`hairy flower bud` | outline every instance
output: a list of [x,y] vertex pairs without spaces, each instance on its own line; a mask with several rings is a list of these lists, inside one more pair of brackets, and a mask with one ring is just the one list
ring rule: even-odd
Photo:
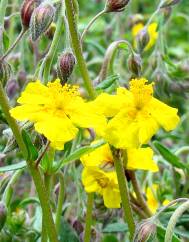
[[164,8],[172,6],[177,4],[182,0],[165,0],[165,1],[161,7],[162,8]]
[[106,13],[107,12],[120,12],[125,10],[125,8],[129,2],[131,0],[107,0],[105,8]]
[[5,222],[6,222],[7,214],[7,209],[5,205],[1,200],[0,203],[0,232],[4,226]]
[[11,73],[11,68],[9,64],[3,60],[0,60],[0,80],[3,86],[5,86],[10,77]]
[[41,2],[41,0],[25,0],[23,3],[22,7],[21,8],[21,19],[23,27],[27,29],[28,28],[29,28],[31,17],[33,12],[36,7],[38,7]]
[[149,239],[154,237],[156,233],[156,224],[152,221],[154,220],[148,219],[143,221],[142,220],[141,225],[140,223],[136,229],[135,235],[134,237],[134,241],[137,242],[144,242],[149,240]]
[[47,3],[48,4],[42,4],[35,9],[32,15],[30,26],[31,37],[33,41],[36,41],[49,27],[53,21],[55,13],[55,9],[51,4]]
[[145,27],[137,34],[136,38],[137,46],[137,50],[138,48],[139,52],[142,52],[145,48],[149,42],[150,40],[150,38],[147,27]]
[[128,68],[130,72],[131,72],[138,77],[139,76],[141,75],[142,67],[142,62],[141,58],[139,54],[134,54],[136,53],[132,54],[129,56],[128,63]]
[[63,53],[60,57],[58,63],[57,70],[58,76],[60,79],[62,84],[65,84],[72,73],[76,62],[75,57],[72,52],[65,52],[67,53]]

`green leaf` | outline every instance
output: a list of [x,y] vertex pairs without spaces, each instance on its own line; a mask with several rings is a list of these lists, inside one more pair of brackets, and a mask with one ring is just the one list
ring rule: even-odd
[[25,129],[22,129],[22,136],[27,149],[28,155],[27,160],[31,161],[35,161],[36,160],[38,156],[38,152],[34,145],[33,144],[31,139],[29,135]]
[[78,236],[75,231],[68,222],[63,219],[61,221],[60,232],[59,236],[60,238],[60,242],[78,242],[80,241],[78,237]]
[[6,166],[0,167],[0,172],[4,172],[13,171],[25,168],[27,166],[26,161],[24,161],[14,164]]
[[3,42],[4,52],[6,52],[8,50],[10,42],[9,38],[5,30],[3,32]]
[[36,203],[40,205],[40,202],[38,198],[36,197],[28,197],[30,198],[26,198],[21,201],[18,206],[20,207],[24,207],[30,204],[32,204]]
[[102,242],[118,242],[118,240],[115,236],[111,235],[107,235],[103,238]]
[[181,162],[179,158],[179,157],[174,154],[166,147],[159,142],[158,141],[154,141],[153,144],[155,147],[165,160],[175,167],[182,169],[186,169],[189,170],[189,168],[186,164]]
[[[157,228],[157,236],[159,240],[160,241],[164,242],[166,230],[167,229],[162,226],[158,225]],[[173,235],[172,242],[181,242],[181,241],[174,233]]]
[[110,76],[106,79],[100,83],[96,86],[96,90],[103,89],[103,90],[109,88],[114,82],[115,84],[115,81],[119,79],[119,76],[117,75],[113,75],[111,76]]
[[103,230],[103,233],[113,233],[124,232],[128,231],[128,227],[127,224],[123,223],[117,223],[119,222],[107,225]]
[[66,165],[70,162],[78,159],[85,154],[87,154],[93,151],[106,143],[105,142],[104,140],[100,140],[98,143],[89,145],[89,146],[82,147],[76,150],[61,161],[56,165],[55,166],[55,170],[56,172],[59,168],[60,169]]

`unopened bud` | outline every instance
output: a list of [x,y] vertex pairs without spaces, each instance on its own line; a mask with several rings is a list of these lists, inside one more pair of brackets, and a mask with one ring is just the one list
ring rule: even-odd
[[142,67],[142,60],[139,54],[134,54],[136,53],[132,54],[129,56],[128,63],[128,68],[130,72],[131,72],[138,77],[141,75]]
[[106,13],[107,12],[120,12],[125,10],[125,8],[128,4],[130,0],[107,0],[105,8]]
[[62,84],[65,84],[70,76],[71,76],[72,73],[76,62],[75,57],[71,52],[66,52],[61,55],[59,59],[57,68],[58,76],[60,79]]
[[31,37],[33,41],[36,41],[49,27],[53,21],[55,13],[55,9],[54,8],[51,4],[47,3],[48,4],[42,4],[35,9],[32,15],[30,26]]
[[27,29],[28,28],[29,28],[31,17],[33,12],[36,7],[38,7],[41,2],[41,0],[25,0],[23,3],[22,7],[21,8],[21,19],[23,27]]
[[53,39],[55,31],[56,31],[56,25],[54,22],[52,23],[51,24],[47,30],[45,34],[49,39]]
[[147,219],[147,220],[142,221],[136,229],[135,235],[134,237],[134,241],[137,242],[143,242],[147,241],[151,238],[155,238],[154,237],[156,233],[156,227],[157,227],[155,223],[151,219]]
[[161,7],[161,8],[165,8],[168,7],[173,6],[179,3],[181,0],[165,0]]
[[5,86],[10,77],[11,73],[11,68],[9,64],[5,61],[4,60],[0,60],[0,82],[1,82],[3,86]]
[[1,200],[0,203],[0,232],[4,226],[5,222],[6,222],[7,214],[7,209],[5,205]]
[[162,11],[164,19],[164,23],[166,23],[169,19],[171,15],[172,11],[172,8],[170,7],[165,7],[167,8],[163,8]]
[[147,27],[145,27],[141,30],[140,30],[136,37],[137,47],[137,49],[140,51],[138,52],[142,52],[145,48],[149,42],[150,40],[150,35],[149,35]]

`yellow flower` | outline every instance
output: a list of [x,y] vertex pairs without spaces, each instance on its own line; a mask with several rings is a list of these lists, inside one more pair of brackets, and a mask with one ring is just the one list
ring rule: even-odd
[[147,202],[148,206],[153,213],[155,213],[159,206],[159,205],[158,201],[156,197],[156,193],[158,186],[154,184],[153,184],[152,188],[148,187],[146,192]]
[[94,107],[100,112],[109,118],[108,126],[107,127],[104,138],[111,144],[117,148],[125,149],[132,148],[137,148],[144,144],[148,143],[152,136],[162,127],[167,131],[173,130],[176,127],[180,120],[177,114],[178,110],[167,105],[153,97],[153,84],[147,84],[147,80],[143,78],[139,79],[134,79],[130,81],[130,89],[122,88],[118,88],[116,95],[103,94],[99,95],[93,103]]
[[[152,22],[154,23],[149,24],[148,29],[148,33],[150,37],[150,39],[146,47],[145,46],[145,50],[149,50],[152,46],[153,47],[156,42],[157,38],[158,38],[158,34],[157,29],[158,26],[156,22]],[[139,33],[145,26],[144,27],[143,23],[139,23],[135,25],[134,25],[132,29],[132,36],[135,38],[134,45],[136,48],[136,38]]]
[[82,173],[82,181],[84,186],[87,193],[91,193],[96,192],[101,195],[103,196],[104,203],[107,208],[120,208],[120,205],[121,201],[118,183],[117,176],[115,171],[105,172],[97,167],[85,167]]
[[[153,153],[152,149],[148,148],[141,148],[137,149],[129,149],[125,152],[127,152],[127,163],[125,168],[129,170],[138,170],[136,169],[144,170],[148,170],[153,172],[157,172],[158,171],[158,167],[154,161],[153,160]],[[113,156],[110,148],[108,144],[106,144],[98,148],[94,151],[88,154],[81,157],[82,164],[87,167],[98,167],[104,169],[112,168],[114,163]]]
[[12,109],[10,112],[13,117],[21,121],[28,120],[35,123],[34,124],[36,131],[42,134],[50,141],[52,146],[57,149],[63,149],[64,143],[74,139],[78,131],[77,127],[88,128],[94,128],[97,133],[101,135],[104,128],[105,128],[106,122],[105,118],[101,115],[96,114],[91,108],[89,104],[82,99],[79,93],[77,86],[73,86],[66,84],[62,86],[59,79],[45,86],[38,81],[31,83],[29,83],[25,90],[22,94],[18,101],[21,105]]
[[[156,211],[159,207],[158,198],[157,200],[157,195],[158,185],[154,184],[153,184],[151,188],[149,187],[147,188],[146,193],[147,202],[148,206],[153,213],[157,212]],[[166,199],[163,201],[163,205],[165,206],[170,203],[170,200]]]

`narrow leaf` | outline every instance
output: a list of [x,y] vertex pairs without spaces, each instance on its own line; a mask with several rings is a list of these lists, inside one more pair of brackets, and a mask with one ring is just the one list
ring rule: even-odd
[[4,172],[13,171],[25,168],[26,166],[26,161],[21,161],[23,162],[19,162],[19,163],[6,166],[0,167],[0,172]]

